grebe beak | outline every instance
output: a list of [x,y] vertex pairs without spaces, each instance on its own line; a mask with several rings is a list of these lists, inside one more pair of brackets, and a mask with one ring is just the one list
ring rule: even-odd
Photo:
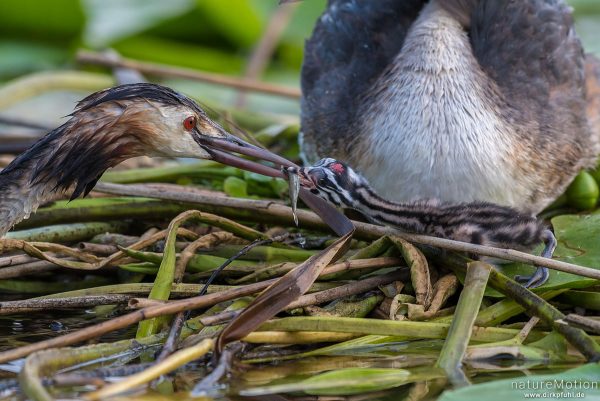
[[[234,167],[272,177],[279,178],[288,178],[281,170],[281,167],[287,168],[289,167],[297,169],[300,168],[296,164],[263,148],[248,143],[226,132],[220,132],[220,137],[205,135],[199,133],[195,133],[194,138],[199,145],[210,155],[212,160]],[[248,160],[231,153],[236,153],[242,155],[252,157],[275,164],[275,167],[269,166]]]

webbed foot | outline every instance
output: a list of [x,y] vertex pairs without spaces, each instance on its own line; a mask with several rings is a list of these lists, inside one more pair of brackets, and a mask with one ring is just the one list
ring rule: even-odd
[[[537,266],[537,268],[533,275],[529,276],[521,276],[519,275],[515,276],[515,280],[523,284],[527,288],[536,288],[546,283],[549,277],[549,272],[548,268]],[[551,230],[545,230],[542,234],[542,239],[545,245],[545,247],[540,256],[547,258],[551,258],[558,242]]]
[[523,276],[519,275],[515,276],[515,280],[522,284],[527,288],[536,288],[546,283],[549,277],[549,270],[544,267],[538,267],[532,276]]

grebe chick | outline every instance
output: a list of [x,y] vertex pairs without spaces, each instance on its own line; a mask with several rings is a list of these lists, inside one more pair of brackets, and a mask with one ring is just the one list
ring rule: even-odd
[[[455,203],[447,203],[434,200],[422,200],[401,203],[387,200],[378,195],[366,179],[344,163],[331,158],[326,158],[309,167],[300,168],[298,172],[301,184],[315,194],[339,207],[355,209],[375,223],[396,227],[407,232],[428,235],[482,245],[528,251],[541,243],[546,244],[541,256],[551,258],[556,246],[556,240],[553,234],[542,222],[531,215],[522,213],[513,208],[485,202]],[[515,277],[519,281],[524,282],[526,287],[534,288],[544,284],[548,278],[548,268],[538,267],[531,277]]]

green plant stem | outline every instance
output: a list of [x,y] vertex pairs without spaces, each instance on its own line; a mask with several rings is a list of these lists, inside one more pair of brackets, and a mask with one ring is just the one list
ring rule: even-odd
[[159,219],[170,218],[184,211],[189,209],[189,206],[170,202],[165,202],[158,200],[124,198],[120,203],[116,198],[114,203],[102,203],[98,204],[95,199],[79,199],[72,202],[66,207],[59,207],[41,208],[28,219],[23,221],[16,226],[17,229],[24,229],[48,225],[92,221],[98,221],[114,219]]
[[468,265],[464,286],[460,296],[448,334],[436,365],[444,369],[447,376],[454,385],[461,387],[470,384],[462,368],[462,361],[471,337],[475,320],[477,316],[485,291],[486,285],[492,266],[481,262],[473,262]]
[[[486,308],[479,311],[475,324],[475,325],[483,327],[496,326],[513,317],[523,313],[525,309],[515,301],[511,299],[505,298]],[[554,298],[568,290],[569,289],[559,289],[542,292],[537,295],[547,301]],[[452,315],[433,319],[432,321],[443,323],[448,323],[452,321],[453,317]]]
[[37,228],[16,231],[12,231],[6,234],[6,238],[35,242],[50,242],[59,243],[72,242],[84,240],[105,232],[120,232],[124,231],[129,227],[129,223],[121,221],[110,221],[108,222],[93,222],[53,225]]
[[[514,300],[523,307],[526,313],[531,316],[537,316],[542,321],[562,335],[565,339],[586,357],[589,361],[596,361],[600,360],[600,345],[589,336],[583,330],[569,326],[563,322],[565,315],[557,309],[532,292],[528,290],[518,283],[504,275],[494,268],[490,273],[489,282],[490,286],[510,298]],[[456,272],[464,273],[466,268],[465,258],[454,254],[442,256],[440,251],[432,249],[428,249],[424,251],[441,264],[450,268]]]
[[[408,338],[429,339],[446,339],[450,325],[445,323],[438,323],[411,321],[394,321],[364,318],[349,318],[320,316],[318,317],[288,317],[269,321],[260,326],[259,331],[323,331],[391,336],[399,336]],[[512,339],[518,334],[520,330],[493,327],[487,328],[473,327],[472,340],[479,342],[494,342]],[[532,331],[529,338],[533,340],[541,339],[544,333],[536,331]]]
[[141,339],[137,341],[127,340],[111,343],[106,343],[74,348],[58,348],[41,351],[32,354],[27,357],[24,365],[19,375],[19,381],[25,394],[34,400],[39,401],[53,401],[54,399],[41,383],[44,376],[50,376],[56,371],[66,367],[96,359],[109,357],[116,354],[130,350],[134,347],[149,346],[159,343],[164,336],[153,336],[145,339]]
[[[284,261],[298,262],[303,261],[315,254],[315,252],[298,249],[287,249],[265,246],[257,246],[258,250],[251,249],[243,259],[234,261],[230,266],[237,267],[255,266],[257,261],[263,261],[273,263]],[[210,254],[200,253],[192,257],[187,265],[193,272],[202,272],[211,270],[214,266],[218,267],[222,263],[228,258],[236,254],[243,247],[235,245],[225,245],[209,250]],[[122,248],[123,252],[129,256],[136,259],[147,262],[158,263],[162,260],[163,254],[161,253],[139,251]]]
[[229,167],[224,167],[216,162],[206,161],[202,161],[197,163],[163,167],[145,168],[112,171],[112,170],[107,171],[101,178],[102,181],[123,184],[149,182],[173,182],[182,177],[215,180],[213,179],[223,180],[230,176],[243,177],[243,172],[237,168]]
[[[477,317],[475,324],[481,326],[495,326],[502,323],[507,320],[524,312],[524,308],[515,301],[514,300],[506,298],[480,311]],[[547,301],[554,298],[568,290],[569,289],[560,289],[556,290],[551,290],[536,294],[541,298]]]
[[[194,255],[189,261],[187,265],[186,271],[197,272],[205,272],[214,270],[227,260],[227,259],[217,256],[200,254],[198,255]],[[163,258],[164,253],[145,252],[132,250],[125,248],[121,248],[126,255],[138,260],[147,262],[151,262],[156,264],[161,262]],[[252,266],[257,266],[255,261],[236,260],[229,265],[235,268],[237,268]]]
[[76,71],[53,71],[51,72],[41,72],[28,75],[18,78],[3,85],[0,89],[0,108],[6,108],[12,105],[52,90],[75,90],[80,91],[93,92],[110,87],[114,85],[114,79],[108,75],[95,73]]
[[[244,259],[271,262],[301,262],[316,254],[318,252],[296,248],[288,249],[271,246],[258,246],[253,248],[244,255]],[[242,249],[244,245],[222,245],[209,250],[210,254],[216,256],[224,258],[228,258],[234,255]]]
[[[152,288],[153,283],[127,283],[125,284],[115,284],[96,287],[89,287],[79,290],[56,293],[42,297],[34,298],[37,299],[62,298],[98,295],[117,294],[147,295]],[[192,296],[198,293],[203,286],[200,284],[174,283],[171,288],[171,293],[180,296]],[[209,293],[214,293],[234,288],[233,286],[219,285],[213,285],[209,287]]]

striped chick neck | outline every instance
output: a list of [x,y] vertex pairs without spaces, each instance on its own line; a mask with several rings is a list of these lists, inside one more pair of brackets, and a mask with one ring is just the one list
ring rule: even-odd
[[[484,202],[456,203],[445,203],[434,200],[422,200],[406,203],[397,203],[386,200],[377,194],[362,176],[343,163],[332,159],[323,159],[314,166],[300,169],[301,182],[313,193],[338,206],[356,209],[373,222],[385,225],[393,226],[407,232],[430,235],[469,243],[527,251],[543,242],[545,246],[542,256],[551,257],[557,241],[551,231],[546,228],[543,222],[530,215],[510,207]],[[516,278],[529,287],[536,287],[543,284],[548,278],[548,272],[546,268],[539,267],[532,276]]]
[[396,226],[412,232],[426,232],[422,222],[430,212],[432,207],[436,207],[436,202],[432,201],[420,202],[407,204],[391,202],[379,196],[364,177],[344,163],[331,158],[325,158],[312,166],[302,169],[301,174],[312,184],[310,191],[339,207],[351,208],[357,210],[370,220],[377,223]]
[[478,202],[451,204],[429,199],[400,203],[387,200],[377,194],[366,179],[345,164],[334,159],[328,158],[300,171],[304,178],[303,182],[309,182],[311,192],[338,206],[357,210],[374,223],[396,227],[404,231],[420,234],[424,234],[482,244],[527,248],[539,242],[539,237],[544,228],[542,223],[531,215],[522,213],[512,208],[484,202]]

